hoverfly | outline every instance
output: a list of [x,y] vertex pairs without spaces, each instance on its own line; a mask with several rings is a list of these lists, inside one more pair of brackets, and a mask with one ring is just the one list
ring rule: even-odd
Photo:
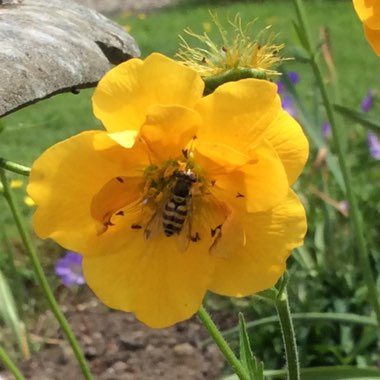
[[145,239],[150,239],[155,233],[155,231],[163,231],[166,237],[170,237],[174,235],[179,235],[178,244],[181,251],[186,250],[190,240],[195,241],[200,239],[199,234],[195,234],[194,238],[191,234],[192,202],[192,192],[194,183],[197,181],[193,172],[189,169],[183,171],[179,171],[173,174],[173,183],[162,205],[162,209],[154,214],[147,225],[144,233]]

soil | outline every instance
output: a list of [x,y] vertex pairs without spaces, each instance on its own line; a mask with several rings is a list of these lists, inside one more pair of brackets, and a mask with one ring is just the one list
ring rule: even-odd
[[[216,345],[201,347],[201,342],[208,337],[206,330],[195,317],[169,328],[157,330],[148,328],[134,318],[132,314],[110,310],[94,297],[89,290],[81,291],[82,302],[74,304],[78,296],[67,298],[62,308],[75,334],[81,345],[95,380],[143,380],[147,379],[182,380],[211,380],[219,378],[224,361]],[[43,340],[45,347],[42,351],[33,354],[30,360],[17,364],[27,380],[81,380],[83,376],[69,346],[54,319],[49,313],[42,314],[33,329],[32,340]],[[11,380],[12,376],[0,371],[0,380]]]

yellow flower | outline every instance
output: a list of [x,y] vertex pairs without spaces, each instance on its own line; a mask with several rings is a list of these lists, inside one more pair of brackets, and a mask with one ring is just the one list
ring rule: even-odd
[[380,0],[353,0],[353,4],[356,12],[363,23],[364,27],[364,31],[367,39],[378,56],[380,53]]
[[35,203],[31,197],[27,196],[24,197],[24,202],[27,206],[31,207],[35,206]]
[[11,180],[10,185],[11,188],[13,189],[17,189],[22,187],[23,185],[23,181],[21,180]]
[[126,32],[128,33],[132,30],[132,26],[128,24],[125,24],[123,27]]
[[83,266],[87,284],[110,307],[136,313],[137,318],[151,327],[162,328],[188,318],[197,311],[207,290],[223,295],[241,297],[273,286],[284,271],[286,260],[292,249],[302,244],[306,228],[304,208],[290,187],[300,174],[308,155],[308,143],[299,125],[282,109],[275,84],[264,80],[247,79],[222,85],[211,95],[203,97],[204,83],[197,72],[157,53],[142,60],[132,59],[114,68],[100,81],[93,98],[94,113],[103,123],[107,131],[87,131],[52,146],[36,160],[32,167],[28,192],[38,206],[33,220],[35,229],[40,238],[52,238],[67,249],[79,252],[84,256]]

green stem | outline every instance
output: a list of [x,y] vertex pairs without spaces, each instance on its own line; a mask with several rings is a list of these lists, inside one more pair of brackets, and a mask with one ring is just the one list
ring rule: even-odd
[[25,380],[25,378],[17,367],[10,358],[4,349],[0,345],[0,359],[3,363],[6,368],[10,371],[15,378],[17,380]]
[[219,348],[234,371],[241,380],[250,380],[250,378],[240,362],[235,355],[223,337],[221,333],[205,309],[204,309],[202,305],[198,311],[198,316]]
[[287,365],[288,376],[288,380],[300,380],[300,373],[298,355],[294,330],[289,306],[288,297],[285,290],[280,293],[279,297],[276,301],[276,308],[281,327],[285,350]]
[[26,250],[29,256],[35,273],[40,286],[47,300],[51,310],[56,318],[71,346],[86,380],[92,380],[92,376],[86,361],[79,345],[71,329],[69,324],[60,309],[46,278],[34,247],[23,223],[22,217],[7,180],[4,169],[0,168],[0,173],[1,181],[4,187],[3,194],[9,205],[22,240]]
[[332,134],[336,148],[338,159],[346,189],[347,197],[350,207],[351,222],[355,233],[360,262],[363,274],[368,291],[369,299],[375,312],[378,325],[380,327],[380,304],[377,296],[376,285],[371,269],[371,265],[369,259],[369,253],[366,246],[361,215],[358,206],[356,197],[353,188],[351,180],[351,173],[345,161],[345,156],[342,140],[339,136],[339,131],[335,119],[334,109],[329,97],[320,68],[316,59],[316,54],[312,46],[307,23],[305,11],[303,5],[302,0],[293,0],[295,5],[299,23],[299,27],[303,30],[306,44],[310,57],[310,62],[319,87],[321,92],[322,98],[328,119],[332,130]]
[[14,162],[8,160],[0,157],[0,167],[1,167],[9,171],[26,176],[29,176],[30,170],[30,168]]

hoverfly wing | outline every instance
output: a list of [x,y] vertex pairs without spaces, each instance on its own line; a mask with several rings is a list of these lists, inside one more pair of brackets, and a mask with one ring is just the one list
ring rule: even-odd
[[145,228],[144,232],[144,236],[145,240],[148,240],[153,238],[157,236],[162,230],[162,212],[158,211],[155,211],[149,220]]

